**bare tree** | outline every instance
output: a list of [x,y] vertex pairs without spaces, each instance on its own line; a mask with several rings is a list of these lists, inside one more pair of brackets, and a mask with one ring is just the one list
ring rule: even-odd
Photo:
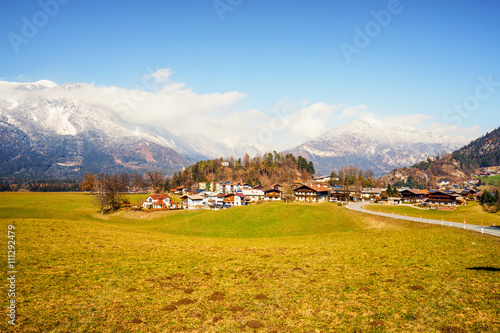
[[163,189],[164,181],[165,183],[165,178],[160,172],[156,171],[148,171],[146,174],[146,178],[148,182],[149,186],[151,186],[153,189],[155,193],[161,193]]
[[107,195],[105,183],[102,179],[96,180],[96,181],[93,186],[93,192],[92,203],[97,206],[98,206],[100,210],[102,215],[104,215],[104,210],[108,207],[109,203],[109,196]]
[[125,186],[118,175],[110,175],[103,173],[98,176],[94,186],[94,196],[92,200],[95,205],[98,206],[101,211],[101,214],[104,214],[105,209],[108,208],[112,211],[118,210],[123,202],[123,198],[122,194],[125,190]]
[[289,202],[293,202],[294,200],[294,193],[291,185],[285,184],[283,187],[284,192],[283,196],[283,200],[287,203]]
[[144,176],[138,173],[134,173],[130,175],[131,181],[131,186],[137,191],[144,191],[144,190],[147,186],[147,184],[144,178]]
[[127,173],[123,173],[118,176],[119,178],[120,185],[122,193],[123,192],[128,192],[131,184],[131,178],[129,174]]

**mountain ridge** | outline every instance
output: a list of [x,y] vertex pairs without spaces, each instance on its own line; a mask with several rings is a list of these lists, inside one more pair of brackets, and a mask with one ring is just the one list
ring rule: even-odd
[[471,175],[476,172],[478,168],[496,166],[500,165],[500,127],[499,127],[455,151],[436,160],[429,159],[426,161],[421,161],[409,168],[397,169],[393,170],[382,178],[386,182],[394,184],[396,183],[405,184],[409,186],[422,187],[435,186],[439,180],[445,180],[453,182],[462,182],[470,179]]
[[[49,81],[40,81],[26,84],[4,82],[0,82],[0,88],[4,93],[0,99],[0,138],[3,142],[0,152],[1,160],[0,177],[59,178],[79,179],[83,173],[104,171],[110,173],[154,170],[159,170],[168,173],[181,169],[200,159],[208,158],[177,136],[164,129],[129,123],[121,118],[112,110],[99,105],[87,104],[75,99],[57,96],[60,92],[69,89],[79,89],[79,83],[70,83],[59,86]],[[36,93],[51,89],[54,97],[41,96]]]
[[450,152],[469,142],[468,138],[450,136],[405,126],[382,122],[368,117],[361,117],[348,123],[334,127],[321,135],[300,145],[285,151],[304,156],[313,161],[320,173],[327,174],[333,170],[338,170],[344,166],[356,165],[362,169],[371,169],[378,175],[382,175],[397,167],[409,166],[428,157]]

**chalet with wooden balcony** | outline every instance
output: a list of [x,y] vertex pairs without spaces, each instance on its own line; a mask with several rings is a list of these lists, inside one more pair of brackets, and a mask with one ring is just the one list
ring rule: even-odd
[[273,188],[272,188],[264,191],[264,200],[271,201],[278,201],[282,200],[283,192],[280,190]]
[[471,188],[467,188],[469,189],[465,189],[459,194],[466,200],[476,200],[478,192],[475,190]]
[[427,199],[427,195],[426,192],[416,189],[407,189],[400,192],[402,201],[405,202],[423,202]]
[[329,200],[329,189],[323,186],[319,185],[311,185],[305,184],[294,189],[294,194],[295,200],[299,201],[310,202],[320,202]]
[[429,205],[442,205],[455,206],[464,204],[465,201],[463,197],[460,195],[450,191],[430,191],[427,199],[425,202]]

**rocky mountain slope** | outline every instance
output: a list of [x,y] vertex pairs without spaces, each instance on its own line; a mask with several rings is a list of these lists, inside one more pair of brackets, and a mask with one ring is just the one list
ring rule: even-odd
[[452,154],[453,159],[459,162],[462,169],[470,172],[479,167],[483,167],[496,166],[500,165],[500,127],[486,134],[457,151]]
[[334,127],[322,135],[288,151],[296,155],[301,155],[314,162],[317,171],[322,174],[327,174],[333,170],[337,170],[345,166],[355,165],[364,170],[371,169],[378,175],[382,175],[394,169],[412,165],[429,157],[448,153],[468,143],[468,139],[461,137],[444,135],[398,124],[391,124],[365,117],[361,117],[349,123],[340,126]]
[[[78,84],[67,84],[59,86],[49,81],[40,81],[35,83],[20,83],[0,82],[0,139],[2,143],[0,147],[0,177],[5,178],[63,178],[80,179],[83,173],[104,171],[109,173],[154,170],[159,170],[167,173],[178,170],[208,156],[200,152],[191,144],[163,129],[136,125],[126,122],[111,110],[98,105],[83,103],[77,99],[62,97],[60,93],[70,89],[78,89]],[[50,94],[36,94],[48,90]]]
[[408,185],[422,185],[419,187],[434,186],[440,180],[446,180],[452,182],[461,182],[470,179],[471,175],[476,172],[478,168],[483,167],[497,166],[500,165],[500,128],[497,129],[471,142],[462,148],[451,153],[436,160],[430,160],[422,161],[409,168],[395,169],[383,177],[383,180],[393,184],[399,182],[408,183]]

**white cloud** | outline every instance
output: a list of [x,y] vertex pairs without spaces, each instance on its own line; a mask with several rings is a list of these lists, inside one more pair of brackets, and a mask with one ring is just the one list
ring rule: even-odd
[[421,113],[417,114],[407,114],[399,116],[390,115],[380,117],[373,113],[365,112],[360,115],[389,123],[405,125],[405,126],[414,127],[447,135],[454,135],[464,137],[470,139],[474,139],[483,134],[479,126],[463,127],[448,123],[431,122],[431,120],[435,119],[435,116]]
[[[170,69],[160,69],[150,74],[143,76],[142,89],[128,89],[111,86],[97,86],[93,84],[82,83],[68,90],[64,85],[51,89],[36,91],[9,91],[9,99],[21,100],[34,95],[49,98],[66,98],[111,109],[127,121],[166,129],[178,134],[202,133],[210,139],[219,140],[235,140],[255,132],[262,124],[269,116],[257,110],[239,110],[237,104],[247,96],[243,93],[235,91],[219,93],[198,94],[187,87],[185,83],[168,83],[173,73]],[[159,85],[154,85],[157,81]]]
[[14,77],[15,80],[19,82],[27,82],[31,81],[24,75],[26,74],[19,74],[18,76]]
[[429,129],[435,132],[451,135],[456,135],[472,139],[478,138],[480,136],[484,134],[480,127],[476,125],[469,127],[456,126],[456,125],[448,123],[443,123],[433,122],[429,124]]
[[[85,103],[102,106],[111,109],[130,122],[163,128],[180,135],[201,134],[214,141],[223,141],[227,143],[252,143],[260,145],[264,150],[285,150],[323,134],[336,124],[340,124],[357,116],[365,116],[384,121],[440,131],[444,133],[477,138],[481,133],[479,126],[461,127],[433,122],[434,116],[423,114],[412,114],[380,117],[369,111],[366,105],[351,106],[343,104],[312,103],[308,100],[303,100],[292,106],[281,100],[272,110],[245,109],[238,105],[246,97],[245,93],[235,91],[200,94],[193,91],[184,83],[172,82],[173,70],[164,67],[143,76],[142,89],[128,89],[110,86],[97,86],[93,84],[79,84],[78,88],[66,89],[59,87],[45,90],[28,92],[12,92],[6,97],[13,100],[26,98],[28,94],[36,94],[51,98],[65,98],[79,100]],[[22,74],[19,79],[24,79]]]
[[315,103],[304,107],[303,107],[291,113],[287,118],[289,124],[288,129],[290,134],[303,140],[311,139],[322,134],[329,128],[329,124],[334,115],[341,107],[341,105],[331,105],[324,103]]
[[352,106],[344,108],[342,112],[339,116],[339,119],[344,119],[351,118],[357,115],[361,114],[362,111],[366,110],[367,107],[364,105],[360,105],[356,106]]
[[399,124],[403,124],[409,126],[416,126],[421,125],[427,121],[430,120],[434,119],[434,116],[423,114],[408,114],[410,115],[392,116],[392,115],[379,118],[382,120],[391,123]]
[[145,80],[152,79],[158,83],[166,84],[167,83],[169,79],[174,73],[170,68],[160,68],[162,69],[158,69],[156,72],[149,74],[145,74],[144,76]]

